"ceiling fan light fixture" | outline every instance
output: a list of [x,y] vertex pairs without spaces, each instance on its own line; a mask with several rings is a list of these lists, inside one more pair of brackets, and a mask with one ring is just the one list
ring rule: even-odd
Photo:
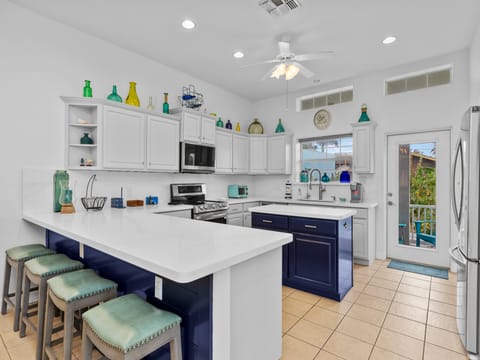
[[273,71],[270,77],[272,78],[274,77],[277,79],[281,78],[279,77],[285,75],[286,71],[286,67],[285,63],[282,63],[278,65],[277,66]]
[[286,80],[290,80],[292,79],[299,73],[300,69],[296,65],[292,64],[291,64],[289,65],[288,65],[285,72],[285,76]]

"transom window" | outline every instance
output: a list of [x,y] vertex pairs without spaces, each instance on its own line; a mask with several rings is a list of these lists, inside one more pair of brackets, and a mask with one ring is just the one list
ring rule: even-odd
[[[320,170],[322,174],[326,173],[332,181],[338,181],[342,171],[352,171],[352,134],[341,135],[317,138],[299,139],[300,151],[300,169],[309,171],[316,168]],[[312,181],[319,180],[316,172]]]

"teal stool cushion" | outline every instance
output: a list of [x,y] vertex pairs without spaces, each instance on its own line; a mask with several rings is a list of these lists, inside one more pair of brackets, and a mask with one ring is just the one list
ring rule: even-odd
[[29,270],[33,274],[43,277],[49,276],[70,271],[78,270],[83,268],[83,264],[79,261],[73,260],[67,256],[63,254],[54,254],[50,255],[38,257],[25,262],[25,268]]
[[50,290],[59,298],[68,303],[113,289],[117,287],[116,283],[110,280],[108,280],[99,276],[91,269],[85,269],[59,275],[47,281]]
[[88,324],[99,338],[114,348],[125,353],[141,345],[158,336],[169,329],[177,325],[181,322],[181,318],[174,314],[157,308],[146,302],[134,294],[129,294],[106,302],[84,313],[83,318]]
[[6,251],[7,256],[11,259],[15,261],[24,261],[41,256],[55,254],[55,251],[47,248],[40,244],[27,244],[29,245],[24,245],[11,248]]

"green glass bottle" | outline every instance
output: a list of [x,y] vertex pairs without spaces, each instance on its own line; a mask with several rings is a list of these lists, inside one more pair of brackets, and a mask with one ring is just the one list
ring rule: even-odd
[[54,212],[60,212],[61,208],[60,197],[62,190],[68,188],[69,179],[69,175],[66,170],[57,170],[54,175],[54,200],[53,204]]
[[361,122],[365,122],[370,121],[370,120],[367,114],[367,106],[366,104],[362,104],[361,109],[361,115],[358,121]]
[[123,101],[121,97],[118,95],[117,90],[117,86],[115,85],[113,85],[112,92],[110,95],[108,95],[107,99],[113,101],[119,102],[121,103]]
[[125,103],[129,105],[140,107],[140,101],[137,94],[136,89],[136,82],[130,82],[130,87],[128,95],[126,99]]
[[91,81],[89,80],[85,80],[85,84],[83,88],[83,96],[86,97],[92,97],[92,89],[90,85]]
[[221,117],[219,117],[216,123],[216,126],[219,127],[223,128],[224,126],[224,124],[222,120],[221,121]]
[[275,130],[275,133],[281,133],[285,132],[285,130],[282,123],[280,117],[277,125],[277,126]]
[[168,97],[168,93],[164,93],[164,98],[163,109],[163,113],[169,114],[169,110]]

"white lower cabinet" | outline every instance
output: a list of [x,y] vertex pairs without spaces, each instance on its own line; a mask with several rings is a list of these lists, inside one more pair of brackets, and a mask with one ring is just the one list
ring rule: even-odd
[[249,202],[247,203],[233,204],[229,205],[229,208],[227,216],[227,224],[247,227],[251,227],[251,213],[247,210],[252,207],[260,206],[260,202]]
[[110,169],[145,169],[145,114],[132,111],[104,106],[103,129],[103,167]]
[[164,118],[156,116],[148,116],[147,121],[147,169],[156,170],[161,170],[167,172],[179,172],[179,141],[178,143],[180,127],[179,121]]
[[374,261],[375,257],[375,208],[361,209],[356,208],[357,213],[353,218],[353,255],[355,263],[363,265],[369,265]]

